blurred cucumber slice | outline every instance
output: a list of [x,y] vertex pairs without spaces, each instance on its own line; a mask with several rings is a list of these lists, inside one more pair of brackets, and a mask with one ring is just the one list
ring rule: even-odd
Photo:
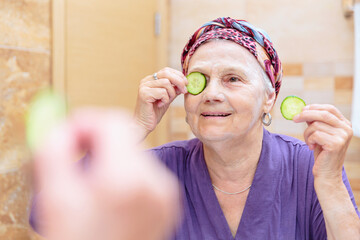
[[61,96],[54,93],[50,90],[43,90],[38,93],[33,99],[29,107],[26,118],[26,131],[27,143],[31,150],[35,150],[41,143],[52,128],[60,121],[66,116],[66,107],[65,100]]

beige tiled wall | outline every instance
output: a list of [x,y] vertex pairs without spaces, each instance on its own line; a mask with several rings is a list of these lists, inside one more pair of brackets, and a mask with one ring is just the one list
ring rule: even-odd
[[28,169],[29,155],[25,145],[25,137],[24,114],[31,98],[37,90],[48,85],[50,81],[50,0],[20,0],[14,1],[0,0],[0,117],[0,239],[12,240],[39,239],[29,228],[28,221],[30,193]]
[[[343,114],[346,118],[350,119],[351,113],[354,43],[353,20],[344,18],[340,1],[336,0],[301,1],[291,0],[232,0],[222,1],[196,0],[171,0],[171,29],[169,59],[171,67],[180,69],[180,55],[185,44],[193,32],[204,23],[221,16],[228,16],[239,19],[244,19],[268,32],[272,39],[284,66],[284,73],[283,84],[276,104],[272,112],[273,122],[269,130],[275,132],[293,136],[301,139],[307,124],[296,124],[283,118],[280,112],[280,103],[287,95],[297,95],[301,97],[308,103],[325,103],[335,105]],[[360,147],[360,139],[354,137],[350,145],[346,158],[345,167],[353,188],[358,204],[360,204]],[[189,128],[185,123],[185,113],[183,107],[183,98],[179,98],[172,104],[170,122],[170,140],[187,139],[192,136]]]

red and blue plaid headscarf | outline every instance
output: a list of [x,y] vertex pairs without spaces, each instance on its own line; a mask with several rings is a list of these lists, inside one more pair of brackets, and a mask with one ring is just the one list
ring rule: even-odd
[[229,17],[221,17],[205,24],[194,33],[185,47],[182,54],[181,62],[184,75],[187,75],[189,60],[200,45],[212,39],[219,39],[230,40],[248,49],[255,57],[268,76],[274,89],[275,87],[276,96],[278,95],[282,79],[282,66],[279,58],[268,35],[262,30],[256,28],[244,20],[236,20]]

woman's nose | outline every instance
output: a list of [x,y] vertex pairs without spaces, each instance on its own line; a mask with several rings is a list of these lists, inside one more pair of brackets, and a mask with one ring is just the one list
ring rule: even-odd
[[217,102],[223,102],[225,98],[221,84],[216,80],[215,79],[211,79],[213,80],[208,81],[207,85],[203,92],[203,101],[208,103]]

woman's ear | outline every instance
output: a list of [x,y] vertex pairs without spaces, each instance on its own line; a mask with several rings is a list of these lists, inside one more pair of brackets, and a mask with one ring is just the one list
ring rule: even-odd
[[275,103],[276,95],[275,91],[271,92],[273,93],[265,93],[266,97],[265,95],[265,101],[264,105],[263,112],[268,113],[271,111]]

